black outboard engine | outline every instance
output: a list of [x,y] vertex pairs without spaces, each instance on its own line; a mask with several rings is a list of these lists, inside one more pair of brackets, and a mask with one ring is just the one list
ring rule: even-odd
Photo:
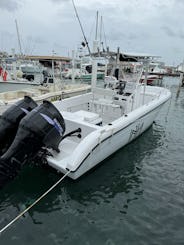
[[63,118],[59,112],[54,105],[50,102],[44,101],[42,105],[38,106],[25,116],[21,121],[15,138],[9,149],[7,151],[0,159],[0,188],[9,180],[14,178],[18,173],[21,167],[29,160],[33,159],[41,149],[43,147],[51,148],[59,152],[58,146],[62,138],[65,131],[65,123]]
[[0,155],[2,155],[9,147],[13,141],[17,132],[18,127],[21,120],[25,115],[37,106],[37,104],[33,99],[28,96],[25,96],[24,99],[21,100],[13,105],[4,112],[0,118]]

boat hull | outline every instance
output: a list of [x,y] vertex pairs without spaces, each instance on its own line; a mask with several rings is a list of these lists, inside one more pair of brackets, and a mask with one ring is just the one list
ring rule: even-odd
[[[168,99],[166,99],[160,103],[156,105],[144,113],[138,113],[136,117],[129,121],[131,122],[125,126],[124,126],[117,131],[117,127],[116,122],[113,122],[116,128],[115,132],[111,131],[111,133],[107,132],[105,137],[95,137],[99,139],[93,144],[93,147],[89,147],[85,149],[82,147],[85,150],[82,150],[89,153],[84,157],[81,152],[81,156],[74,153],[68,160],[72,165],[72,162],[79,162],[75,165],[72,166],[78,166],[73,169],[69,164],[68,168],[62,168],[62,165],[56,166],[52,161],[48,161],[51,166],[55,168],[60,172],[65,173],[69,170],[71,171],[68,176],[73,179],[77,179],[93,168],[98,164],[121,148],[135,139],[139,136],[150,127],[153,123],[158,113],[163,105]],[[121,120],[118,123],[122,120],[123,121],[125,116],[130,117],[132,115],[126,115],[119,119]]]
[[118,150],[132,141],[142,134],[145,131],[152,125],[159,111],[161,106],[154,110],[150,113],[144,116],[137,120],[136,121],[125,128],[116,133],[99,143],[89,154],[76,171],[70,173],[69,176],[73,179],[77,179],[88,171],[93,168],[99,163],[114,153]]

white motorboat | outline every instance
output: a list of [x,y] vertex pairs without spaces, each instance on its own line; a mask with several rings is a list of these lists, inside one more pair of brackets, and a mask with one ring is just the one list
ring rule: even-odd
[[[133,82],[121,83],[115,89],[101,88],[96,87],[96,75],[94,71],[92,82],[92,92],[58,101],[53,103],[45,102],[40,106],[30,109],[29,103],[34,103],[29,98],[19,104],[21,105],[16,104],[14,109],[10,109],[10,114],[6,113],[0,118],[2,121],[0,132],[1,146],[7,148],[1,152],[5,152],[0,159],[0,185],[7,181],[7,176],[6,165],[10,174],[12,172],[11,176],[15,176],[21,165],[24,164],[27,157],[36,155],[39,150],[43,147],[50,149],[50,156],[47,156],[48,164],[55,169],[63,174],[67,173],[73,179],[77,179],[120,148],[129,143],[140,135],[151,126],[161,108],[171,98],[171,92],[166,88],[150,86],[143,84]],[[7,135],[13,125],[9,125],[11,121],[15,124],[14,135],[18,126],[16,137],[8,149],[7,144]],[[17,113],[11,113],[14,111],[20,111],[21,116],[17,117]],[[19,127],[17,122],[24,117],[20,122]],[[33,111],[28,113],[28,109]],[[25,111],[26,115],[22,115]],[[17,118],[15,121],[14,116]]]
[[5,64],[0,64],[0,83],[2,83],[7,84],[5,83],[12,84],[25,84],[38,85],[42,84],[44,79],[43,72],[43,68],[33,63],[27,64],[28,63],[21,64],[14,62],[12,64],[8,64],[4,63]]
[[145,86],[137,84],[135,88],[130,88],[130,84],[127,84],[122,92],[99,88],[94,89],[92,93],[86,94],[56,102],[54,104],[62,114],[66,125],[66,133],[67,133],[77,128],[81,128],[81,138],[75,137],[68,137],[63,139],[59,145],[60,153],[52,152],[53,156],[48,157],[48,164],[60,172],[65,173],[70,170],[69,176],[74,179],[78,178],[94,167],[100,162],[128,143],[129,143],[140,135],[151,126],[162,106],[169,100],[171,93],[166,88]]

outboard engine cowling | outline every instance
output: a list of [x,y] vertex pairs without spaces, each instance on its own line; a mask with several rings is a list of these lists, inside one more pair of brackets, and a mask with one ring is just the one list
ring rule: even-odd
[[17,132],[18,127],[21,120],[25,115],[37,106],[37,104],[31,97],[27,96],[25,96],[24,99],[21,100],[17,102],[9,108],[1,115],[0,120],[0,155],[2,155],[9,147],[13,141],[14,138]]
[[62,138],[65,131],[65,123],[63,118],[61,114],[51,102],[45,101],[39,106],[34,109],[21,120],[16,136],[12,144],[5,154],[0,158],[0,187],[2,187],[8,180],[12,179],[16,176],[23,165],[29,160],[35,157],[39,151],[43,147],[51,148],[59,152],[58,146]]

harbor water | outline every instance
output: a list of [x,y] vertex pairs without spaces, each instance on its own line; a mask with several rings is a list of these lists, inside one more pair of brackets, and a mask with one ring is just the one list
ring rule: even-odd
[[9,83],[5,84],[4,83],[0,83],[0,92],[4,92],[11,91],[19,90],[29,88],[34,88],[36,86],[37,88],[37,85],[25,84],[15,84],[11,83],[13,84]]
[[[178,98],[176,96],[179,82],[179,78],[165,78],[164,83],[170,86],[172,94],[171,101],[164,106],[152,127],[147,130],[143,135],[111,156],[86,175],[75,181],[67,178],[26,214],[0,235],[0,245],[23,245],[27,244],[36,245],[40,244],[49,245],[56,245],[60,244],[69,245],[79,244],[86,245],[130,245],[143,245],[184,244],[184,146],[184,88],[181,88]],[[46,167],[41,167],[38,162],[35,166],[25,166],[19,177],[7,185],[4,189],[0,190],[0,228],[2,228],[54,184],[62,176]]]

